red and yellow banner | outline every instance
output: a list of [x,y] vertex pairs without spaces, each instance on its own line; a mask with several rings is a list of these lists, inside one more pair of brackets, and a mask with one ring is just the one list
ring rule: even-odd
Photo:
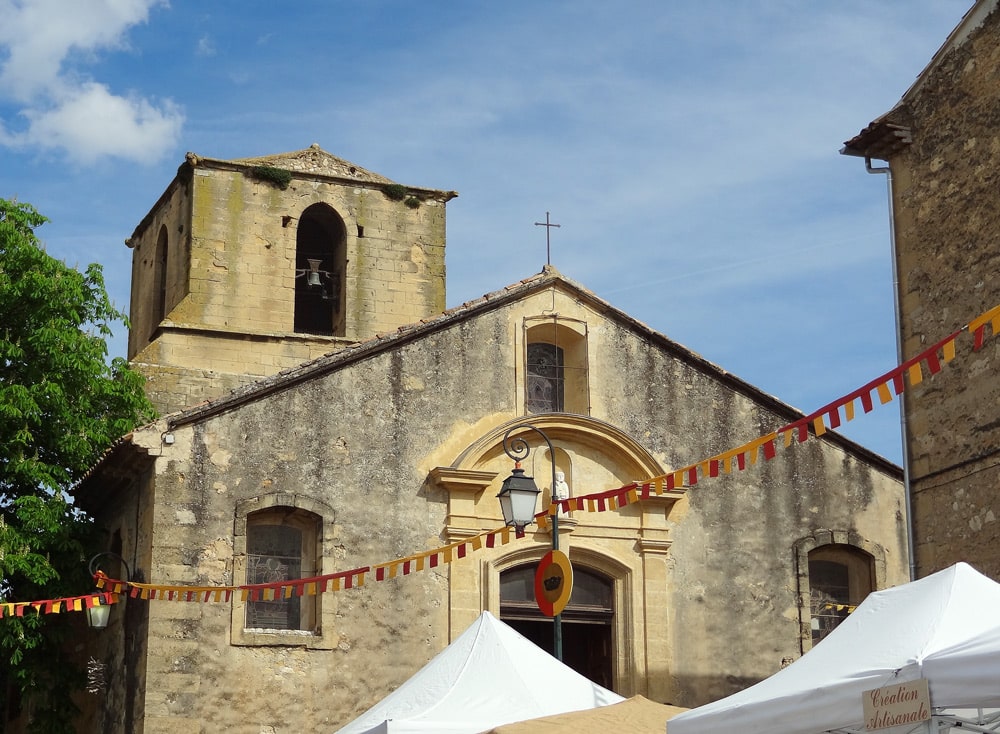
[[23,617],[28,611],[40,614],[57,614],[67,612],[78,612],[98,606],[114,604],[120,600],[118,594],[111,592],[101,592],[81,596],[37,601],[0,603],[0,617]]

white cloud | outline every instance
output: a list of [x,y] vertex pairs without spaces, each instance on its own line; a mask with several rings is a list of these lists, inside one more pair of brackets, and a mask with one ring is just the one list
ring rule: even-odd
[[102,84],[89,83],[65,93],[50,108],[26,110],[23,114],[30,122],[27,132],[13,134],[0,132],[0,142],[16,147],[34,147],[42,149],[62,149],[75,161],[89,163],[106,156],[150,163],[158,159],[178,140],[183,117],[178,108],[168,101],[158,108],[141,98],[127,98],[111,94]]
[[204,35],[198,39],[196,54],[201,57],[208,57],[216,55],[216,50],[212,40],[208,35]]
[[26,129],[15,129],[10,121],[0,121],[0,145],[62,150],[73,160],[91,162],[106,155],[142,162],[154,161],[176,142],[183,120],[181,110],[169,100],[156,104],[138,96],[117,96],[104,84],[88,79],[80,67],[81,60],[99,50],[127,47],[125,32],[134,25],[146,22],[152,8],[167,2],[159,0],[0,0],[0,54],[6,55],[0,67],[0,95],[18,104],[18,116],[29,123]]

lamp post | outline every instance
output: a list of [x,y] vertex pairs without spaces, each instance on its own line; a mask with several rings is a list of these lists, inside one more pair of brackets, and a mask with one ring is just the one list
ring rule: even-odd
[[[91,628],[98,629],[105,629],[109,622],[111,608],[111,604],[95,605],[87,609],[88,624]],[[100,568],[99,559],[106,556],[114,558],[124,567],[125,573],[125,582],[131,581],[131,573],[128,565],[124,558],[118,554],[110,551],[105,551],[97,554],[92,557],[89,562],[88,567],[91,577],[94,577],[96,573]]]
[[[540,492],[532,477],[526,477],[519,463],[530,454],[530,448],[526,440],[521,436],[511,436],[515,431],[530,430],[540,435],[549,449],[552,475],[551,481],[552,503],[556,503],[558,499],[556,492],[556,468],[554,448],[546,433],[531,424],[519,424],[508,429],[503,438],[503,449],[506,455],[515,461],[515,466],[510,477],[505,480],[498,495],[504,517],[505,524],[521,530],[534,519],[536,497]],[[562,643],[561,614],[557,613],[553,616],[553,653],[557,660],[562,661]],[[558,510],[551,517],[551,544],[553,552],[559,551],[558,529],[559,523]]]

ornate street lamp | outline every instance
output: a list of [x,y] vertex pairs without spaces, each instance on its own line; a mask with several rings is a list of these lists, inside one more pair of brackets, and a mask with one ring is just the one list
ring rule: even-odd
[[532,477],[526,476],[518,461],[511,474],[503,483],[498,495],[505,524],[514,527],[520,531],[534,520],[536,500],[541,491],[537,487]]
[[[88,624],[91,628],[98,629],[105,629],[108,625],[110,617],[111,608],[111,604],[96,604],[87,609]],[[109,551],[105,551],[97,554],[90,559],[88,566],[91,577],[94,577],[100,567],[99,559],[106,556],[111,557],[117,560],[125,570],[125,582],[131,581],[131,574],[127,563],[119,554]]]
[[[510,477],[505,479],[498,497],[500,501],[505,523],[516,528],[520,531],[534,519],[536,497],[540,492],[532,477],[525,476],[520,464],[530,453],[530,448],[526,440],[521,436],[511,436],[515,432],[525,430],[533,431],[540,435],[545,442],[549,450],[552,471],[551,488],[552,496],[551,501],[554,505],[558,500],[556,474],[555,452],[552,443],[543,431],[530,424],[519,424],[508,429],[503,438],[503,449],[506,455],[515,461],[515,466]],[[562,643],[561,614],[553,614],[553,653],[557,660],[562,661]],[[554,555],[559,555],[558,511],[551,516],[551,547]],[[563,557],[567,568],[569,561]],[[569,585],[572,580],[570,567]],[[560,577],[559,584],[564,580]]]

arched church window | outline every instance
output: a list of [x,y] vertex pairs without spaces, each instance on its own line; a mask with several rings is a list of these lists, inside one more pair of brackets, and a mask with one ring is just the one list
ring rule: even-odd
[[299,220],[296,237],[294,331],[300,333],[339,336],[345,336],[345,294],[344,289],[346,273],[346,227],[341,217],[327,204],[314,204],[304,211]]
[[[270,584],[317,576],[317,541],[320,519],[311,513],[291,507],[273,507],[247,516],[246,535],[246,584]],[[293,594],[247,601],[245,612],[245,628],[261,630],[314,630],[316,626],[316,596]]]
[[[613,636],[615,616],[613,579],[595,570],[574,563],[573,572],[573,589],[570,600],[562,614],[563,662],[591,680],[609,689],[613,688]],[[525,564],[503,571],[500,575],[500,618],[537,645],[551,653],[553,649],[553,625],[551,619],[543,616],[538,608],[534,593],[534,581],[537,564]]]
[[564,406],[564,397],[563,350],[556,345],[543,342],[528,343],[527,352],[527,376],[526,397],[528,413],[538,413],[561,412]]
[[586,323],[578,320],[547,316],[525,318],[525,367],[524,398],[525,412],[529,414],[560,412],[569,412],[584,415],[589,414],[589,399],[587,329]]
[[850,546],[835,544],[822,546],[809,551],[808,562],[812,643],[816,644],[836,628],[873,589],[872,557],[860,549]]

